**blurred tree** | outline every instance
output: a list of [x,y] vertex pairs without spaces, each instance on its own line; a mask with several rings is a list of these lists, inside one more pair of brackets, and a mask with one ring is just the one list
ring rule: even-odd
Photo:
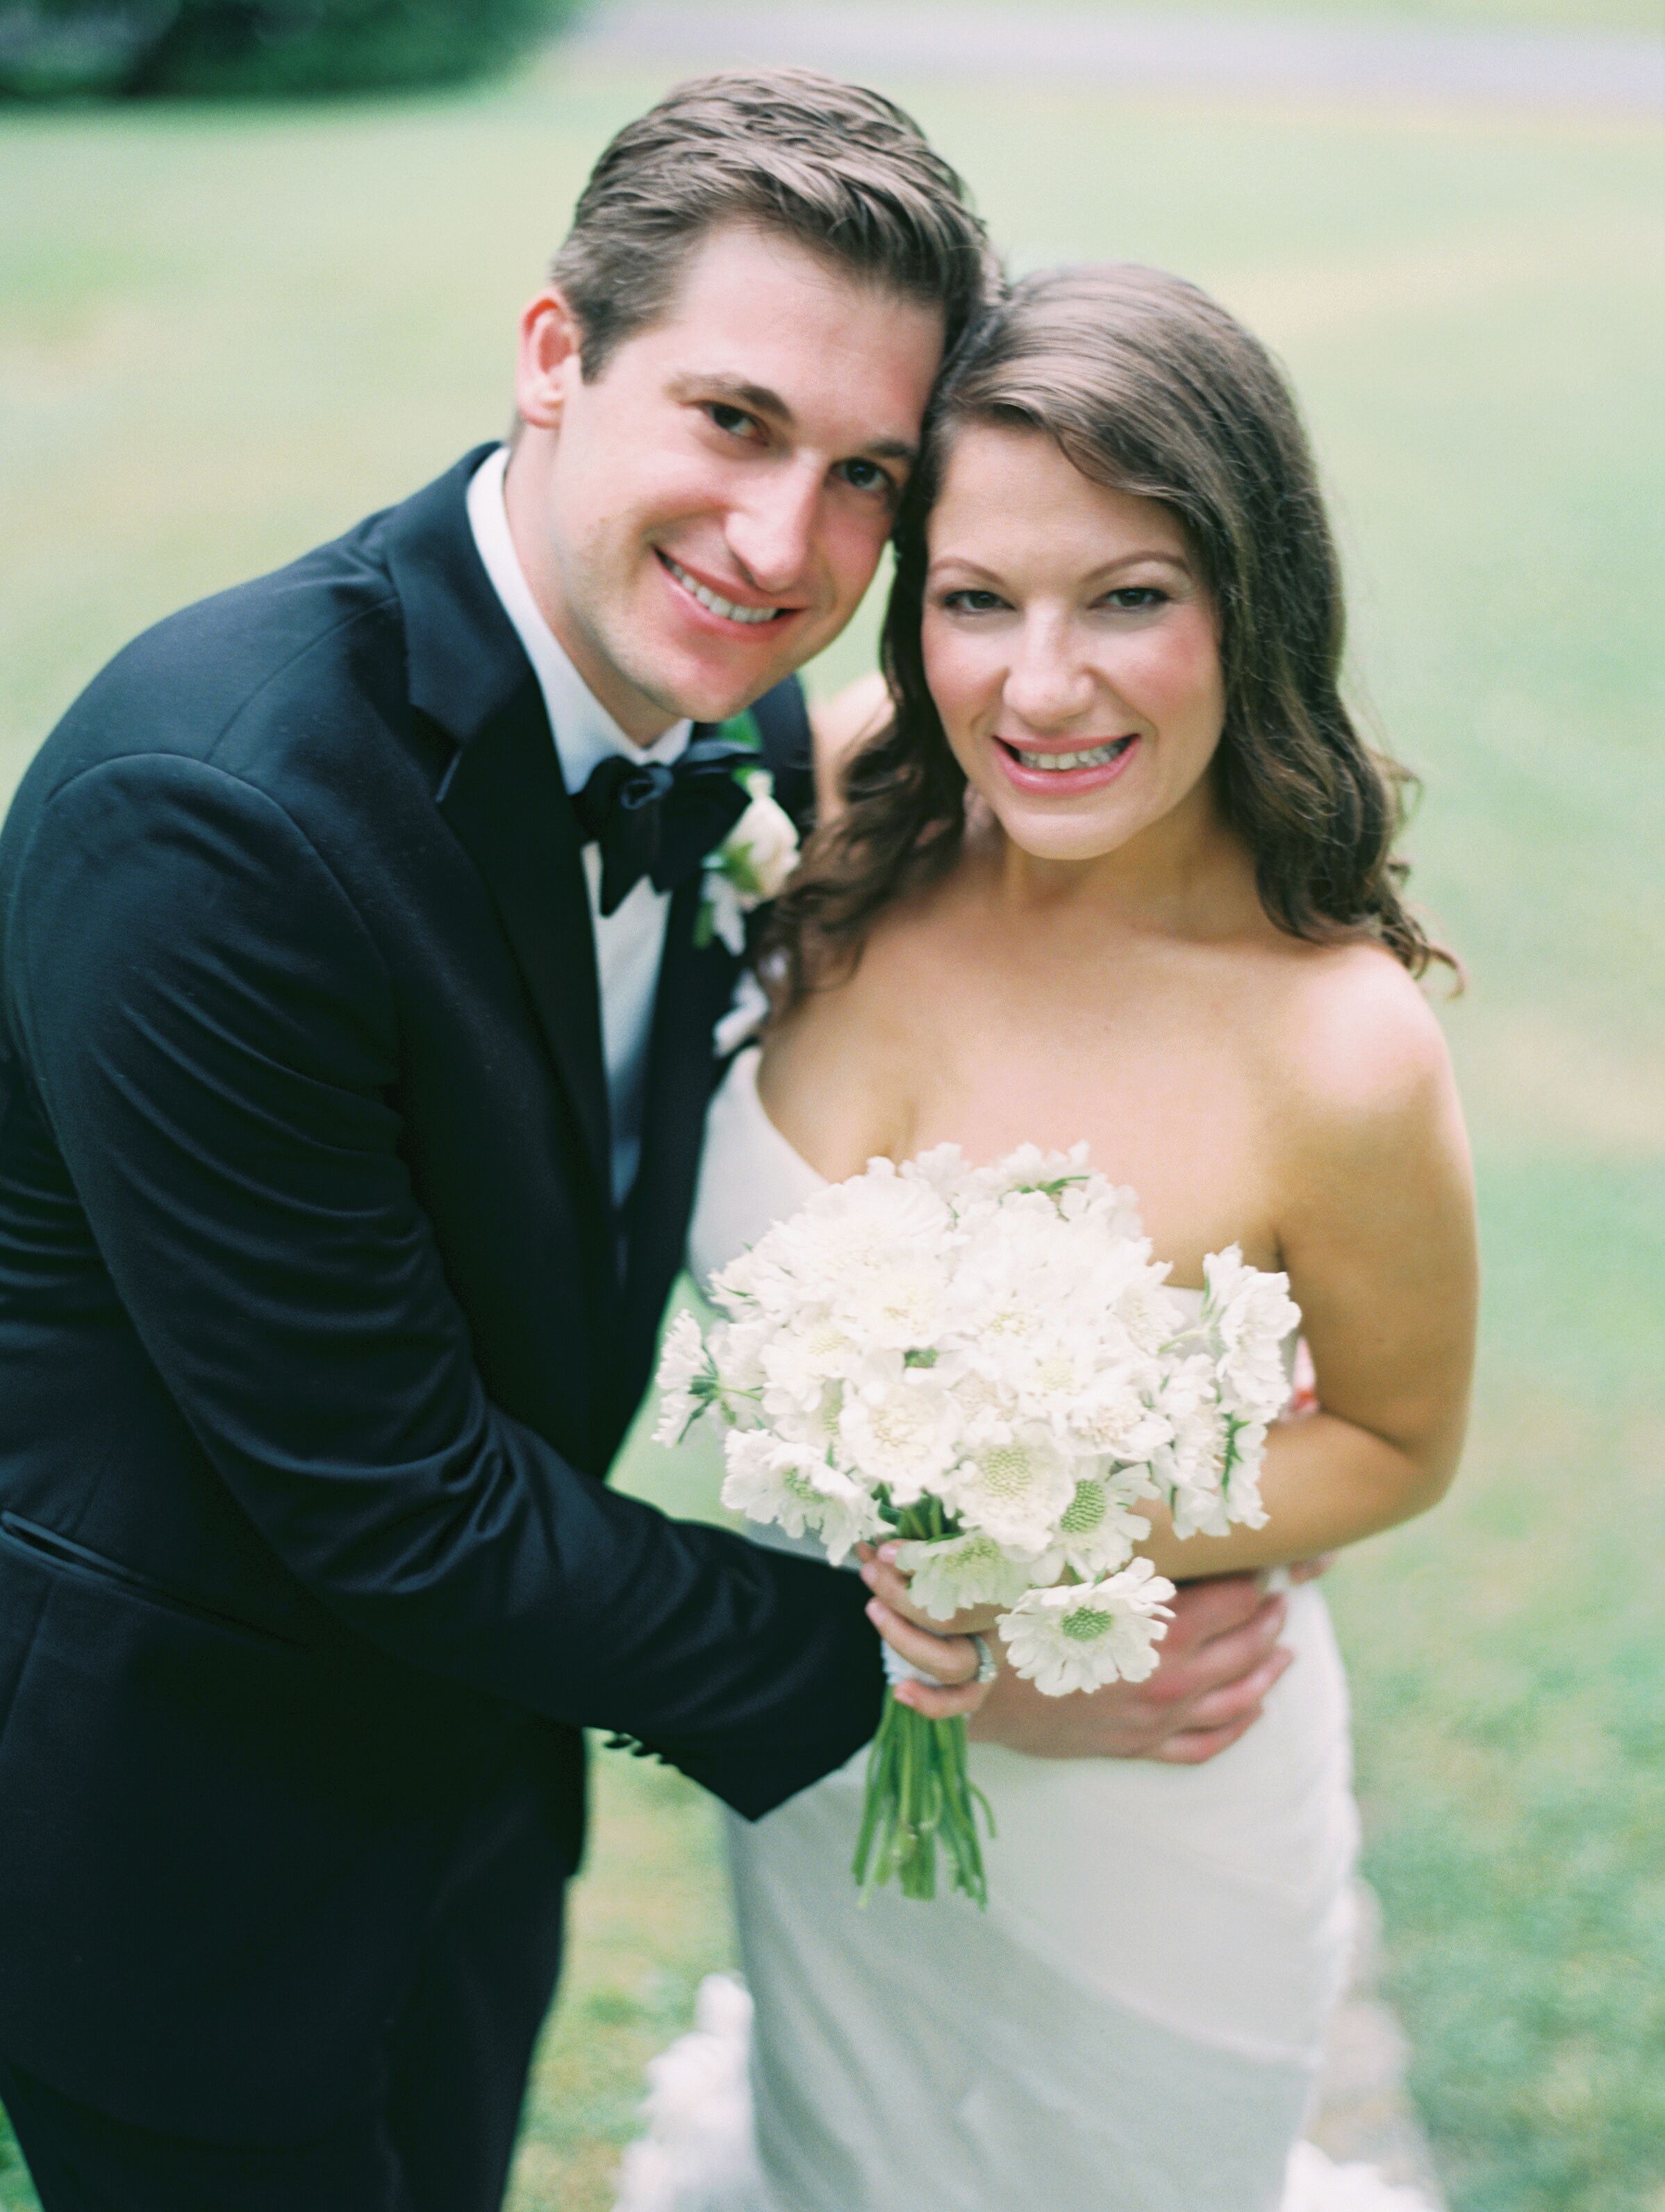
[[573,12],[575,0],[0,0],[0,95],[37,100],[76,96],[286,96],[443,85],[489,74],[544,38]]

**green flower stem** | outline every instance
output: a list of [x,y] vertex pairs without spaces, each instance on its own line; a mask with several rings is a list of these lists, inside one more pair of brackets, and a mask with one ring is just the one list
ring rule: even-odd
[[[853,1869],[864,1902],[877,1887],[895,1878],[905,1898],[927,1899],[936,1895],[938,1845],[947,1854],[950,1885],[986,1909],[987,1881],[978,1826],[979,1810],[992,1837],[995,1825],[987,1800],[969,1778],[967,1729],[963,1718],[933,1722],[888,1695],[869,1757],[863,1813]],[[898,1534],[908,1538],[943,1534],[941,1509],[932,1500],[928,1507],[911,1509],[897,1516]]]

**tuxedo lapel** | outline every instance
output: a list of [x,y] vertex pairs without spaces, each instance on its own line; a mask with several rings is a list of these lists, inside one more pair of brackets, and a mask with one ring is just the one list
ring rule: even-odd
[[538,681],[477,556],[465,509],[466,483],[491,447],[483,447],[385,519],[383,548],[404,613],[410,704],[443,732],[458,748],[438,787],[437,803],[490,892],[579,1128],[596,1194],[605,1206],[610,1189],[610,1133],[595,952],[578,824],[562,779]]
[[440,806],[489,889],[580,1126],[591,1172],[604,1191],[608,1188],[610,1139],[595,948],[577,823],[562,784],[537,682],[528,669],[526,689],[460,751],[443,788]]
[[[626,1328],[632,1369],[648,1354],[665,1297],[683,1261],[687,1224],[696,1179],[706,1113],[717,1070],[712,1031],[731,1000],[739,963],[720,940],[696,945],[696,927],[704,884],[698,877],[672,895],[650,1037],[641,1165],[627,1213],[629,1262],[626,1301]],[[632,1387],[639,1389],[646,1376],[635,1376]]]

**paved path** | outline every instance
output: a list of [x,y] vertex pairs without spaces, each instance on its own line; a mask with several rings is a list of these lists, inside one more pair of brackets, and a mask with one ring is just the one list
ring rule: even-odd
[[869,0],[817,5],[798,0],[692,6],[685,0],[603,0],[571,36],[573,49],[602,58],[693,66],[793,62],[846,74],[864,70],[969,78],[1063,82],[1121,91],[1178,90],[1581,110],[1638,116],[1665,114],[1665,40],[1639,35],[1461,30],[1405,24],[1344,24],[1290,17],[1264,19],[1026,6],[875,5]]

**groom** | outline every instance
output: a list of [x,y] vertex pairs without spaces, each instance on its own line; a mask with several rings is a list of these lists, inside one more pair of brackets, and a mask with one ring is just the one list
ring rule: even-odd
[[[49,2212],[483,2212],[501,2202],[526,2068],[558,1968],[562,1888],[581,1845],[583,1724],[627,1735],[756,1817],[842,1762],[872,1732],[881,1686],[859,1583],[613,1495],[602,1480],[649,1373],[655,1325],[679,1260],[735,954],[702,925],[706,861],[736,821],[757,747],[787,804],[808,808],[807,727],[792,673],[848,622],[875,568],[940,356],[978,305],[985,244],[954,175],[889,102],[827,80],[783,73],[688,85],[612,142],[522,331],[516,436],[287,569],[173,617],[123,653],[69,712],[27,776],[0,841],[0,2091]],[[1158,1751],[1223,1683],[1179,1659],[1172,1695],[1035,1748]],[[1230,1632],[1267,1619],[1238,1594]]]

